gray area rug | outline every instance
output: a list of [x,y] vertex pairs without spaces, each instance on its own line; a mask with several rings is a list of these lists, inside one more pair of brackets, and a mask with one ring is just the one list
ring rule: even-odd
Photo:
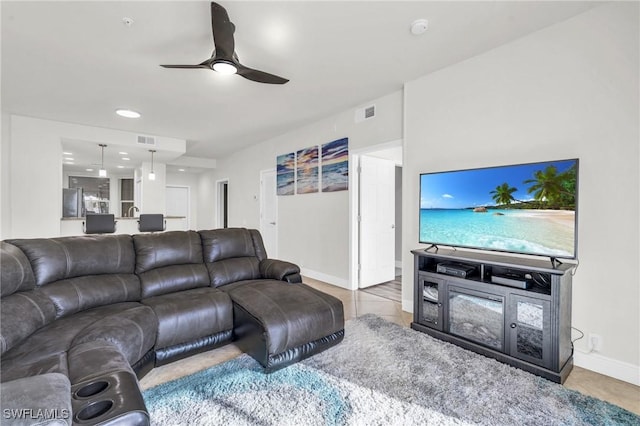
[[143,393],[153,424],[160,425],[437,425],[639,425],[640,417],[618,407],[579,393],[525,372],[372,315],[347,322],[345,340],[337,346],[302,362],[269,375],[263,374],[259,364],[245,355],[193,375],[157,386]]

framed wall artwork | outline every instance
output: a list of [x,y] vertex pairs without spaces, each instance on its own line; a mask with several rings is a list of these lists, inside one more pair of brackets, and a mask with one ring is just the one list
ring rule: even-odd
[[281,196],[288,195],[294,195],[295,175],[295,153],[289,153],[277,156],[277,195]]
[[314,193],[319,191],[319,151],[318,146],[315,146],[297,151],[296,162],[296,193],[299,194]]
[[349,171],[348,162],[348,138],[343,138],[322,145],[321,150],[322,155],[321,159],[322,163],[322,192],[331,192],[348,190],[348,175]]

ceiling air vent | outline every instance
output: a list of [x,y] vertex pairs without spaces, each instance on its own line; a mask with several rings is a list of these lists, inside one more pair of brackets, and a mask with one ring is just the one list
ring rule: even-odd
[[156,141],[154,137],[150,136],[146,136],[138,135],[137,139],[137,143],[140,144],[148,146],[154,146],[156,145]]
[[355,122],[358,123],[375,117],[375,105],[371,105],[363,108],[356,109],[355,114]]

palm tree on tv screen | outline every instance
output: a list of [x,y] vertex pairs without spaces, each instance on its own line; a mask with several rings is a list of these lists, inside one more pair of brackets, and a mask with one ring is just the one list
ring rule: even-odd
[[573,193],[571,186],[573,181],[573,188],[575,188],[575,166],[563,173],[559,173],[554,165],[549,165],[542,171],[535,171],[533,179],[526,180],[522,183],[529,184],[534,184],[526,191],[530,194],[533,193],[534,199],[543,202],[552,208],[558,208],[563,205],[570,206],[575,204]]
[[517,191],[517,188],[508,186],[510,185],[506,182],[501,185],[497,186],[494,191],[490,191],[490,194],[493,194],[492,197],[496,204],[501,205],[509,205],[515,200],[512,194]]

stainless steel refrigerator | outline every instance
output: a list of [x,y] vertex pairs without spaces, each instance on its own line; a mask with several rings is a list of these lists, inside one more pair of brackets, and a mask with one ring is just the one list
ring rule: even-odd
[[62,217],[82,217],[85,215],[84,208],[84,203],[83,188],[63,188],[63,208]]

